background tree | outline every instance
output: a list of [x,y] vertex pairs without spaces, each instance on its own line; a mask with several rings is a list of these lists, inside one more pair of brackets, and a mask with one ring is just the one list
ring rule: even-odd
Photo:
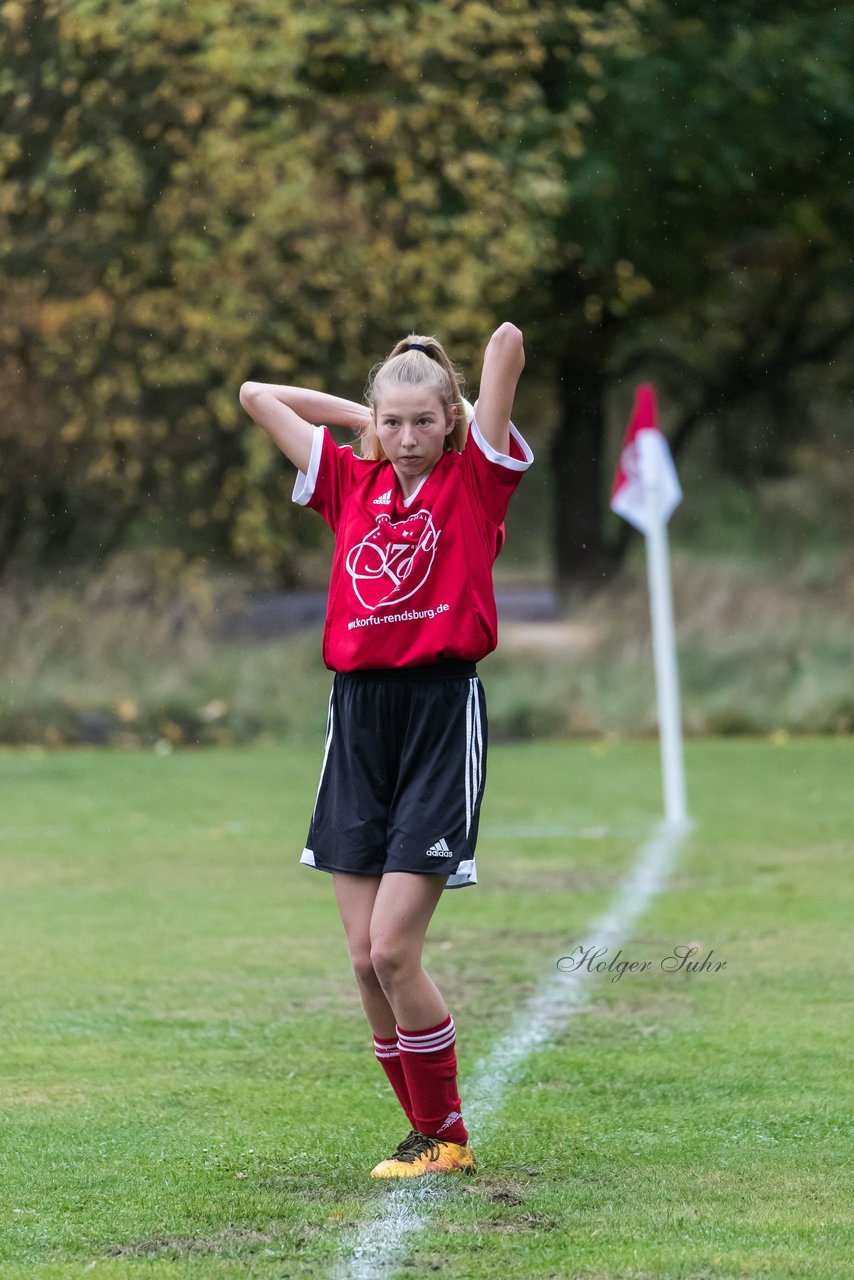
[[[833,4],[832,5],[646,4],[631,53],[606,47],[595,56],[600,79],[582,127],[583,151],[563,161],[571,197],[555,238],[561,250],[526,294],[533,351],[556,379],[562,419],[551,450],[559,502],[554,525],[556,576],[566,600],[581,597],[611,573],[623,555],[630,533],[623,525],[609,542],[603,511],[611,472],[605,428],[608,386],[621,375],[663,375],[683,413],[673,439],[677,457],[699,427],[717,417],[721,463],[749,482],[752,470],[747,458],[772,457],[781,466],[786,414],[756,415],[778,425],[760,441],[756,432],[727,433],[727,410],[760,395],[769,410],[801,363],[830,359],[852,335],[852,280],[847,228],[851,222],[854,124],[850,94],[854,14]],[[571,106],[571,72],[554,53],[541,79],[557,119]]]
[[248,431],[235,391],[245,377],[304,381],[358,396],[367,370],[408,327],[435,329],[464,364],[474,368],[490,325],[511,315],[528,334],[529,373],[551,385],[560,423],[552,448],[556,574],[567,602],[596,587],[620,560],[626,533],[609,542],[603,504],[611,469],[604,404],[615,380],[645,371],[664,377],[682,411],[677,449],[715,412],[724,465],[740,467],[731,424],[745,396],[778,397],[793,364],[828,359],[850,330],[845,226],[850,214],[852,17],[831,4],[757,6],[641,3],[580,4],[414,0],[406,4],[233,5],[227,27],[219,8],[13,2],[5,6],[0,157],[3,168],[0,364],[4,469],[0,481],[0,560],[17,548],[103,551],[141,525],[213,553],[235,555],[292,581],[304,542],[322,535],[292,514],[287,474],[263,433]]

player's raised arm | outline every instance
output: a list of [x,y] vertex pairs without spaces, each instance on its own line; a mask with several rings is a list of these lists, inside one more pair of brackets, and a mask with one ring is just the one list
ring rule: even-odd
[[483,437],[498,452],[505,455],[509,453],[509,427],[516,388],[525,364],[523,333],[511,322],[505,322],[492,334],[484,355],[479,394],[476,406],[476,421]]
[[339,397],[307,388],[246,381],[240,388],[240,403],[253,420],[263,428],[274,442],[300,471],[307,471],[311,454],[313,431],[312,424],[333,424],[344,425],[356,430],[365,425],[371,415],[367,407]]
[[332,394],[298,386],[285,386],[274,384],[258,384],[270,392],[281,402],[307,421],[317,425],[340,425],[356,430],[364,428],[370,420],[371,412],[367,406]]

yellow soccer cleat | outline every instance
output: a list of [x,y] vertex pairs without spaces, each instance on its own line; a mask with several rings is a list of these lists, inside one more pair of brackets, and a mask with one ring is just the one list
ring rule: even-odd
[[379,1178],[414,1177],[433,1172],[474,1174],[477,1167],[469,1144],[458,1144],[427,1136],[413,1129],[390,1158],[382,1161],[371,1171],[371,1176]]

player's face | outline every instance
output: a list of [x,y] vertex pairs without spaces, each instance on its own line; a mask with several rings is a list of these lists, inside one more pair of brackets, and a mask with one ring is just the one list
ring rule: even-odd
[[387,391],[376,405],[376,431],[383,449],[402,481],[407,478],[417,480],[429,473],[442,455],[446,438],[453,429],[452,411],[444,406],[438,396],[414,385],[401,385]]

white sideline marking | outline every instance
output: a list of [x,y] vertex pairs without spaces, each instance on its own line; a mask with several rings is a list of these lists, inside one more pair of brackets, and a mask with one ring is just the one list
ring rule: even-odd
[[[463,1108],[467,1128],[476,1129],[480,1140],[490,1121],[500,1109],[507,1086],[512,1083],[516,1067],[566,1023],[572,1015],[587,1002],[592,979],[598,976],[585,969],[564,973],[556,969],[517,1013],[512,1029],[496,1042],[488,1056],[478,1061],[472,1079],[462,1084]],[[402,1260],[405,1240],[418,1232],[453,1189],[454,1179],[420,1177],[395,1183],[382,1198],[375,1211],[364,1222],[332,1273],[334,1280],[375,1280],[379,1276],[388,1279]],[[586,938],[577,939],[582,944],[600,943],[614,948],[628,940],[635,925],[654,897],[662,891],[684,838],[694,825],[689,819],[681,824],[661,823],[650,840],[641,848],[636,862],[618,886],[607,910],[589,926]]]

